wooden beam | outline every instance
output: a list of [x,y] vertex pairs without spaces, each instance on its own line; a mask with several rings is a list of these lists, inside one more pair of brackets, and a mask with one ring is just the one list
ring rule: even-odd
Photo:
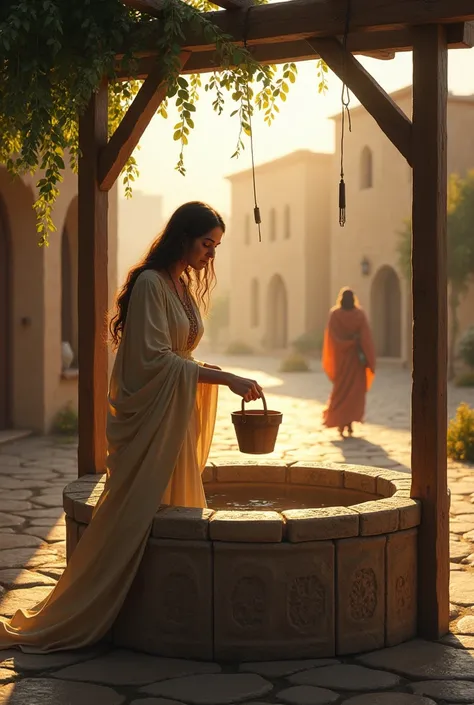
[[107,322],[108,298],[107,254],[108,240],[108,193],[100,191],[98,183],[98,158],[100,151],[107,142],[108,112],[107,84],[105,80],[91,99],[88,108],[79,123],[79,144],[81,156],[79,160],[78,231],[78,279],[79,343],[78,347],[79,377],[79,436],[78,459],[79,475],[104,471],[106,466],[106,423],[108,376]]
[[[107,191],[112,187],[138,143],[145,130],[161,103],[167,95],[168,87],[167,83],[163,81],[163,70],[161,65],[155,65],[142,85],[140,89],[127,111],[120,124],[100,154],[98,176],[100,189]],[[190,56],[190,52],[182,52],[179,58],[181,67],[183,67]]]
[[375,120],[382,130],[394,145],[410,164],[412,163],[412,124],[408,117],[355,58],[349,51],[345,50],[339,41],[333,38],[317,38],[307,40],[328,66],[349,88]]
[[412,496],[422,501],[422,522],[419,528],[418,572],[419,596],[419,632],[422,637],[437,639],[449,630],[449,525],[447,483],[447,247],[446,237],[447,183],[447,48],[445,32],[443,26],[428,26],[415,29],[413,76],[413,245],[412,251],[413,333],[412,442]]
[[[138,10],[153,17],[160,17],[165,5],[164,0],[122,0],[123,4],[133,9]],[[227,10],[243,9],[253,5],[254,4],[253,0],[212,0],[212,4]]]
[[[463,35],[460,39],[459,45],[454,48],[470,48],[474,47],[474,22],[466,22],[461,25],[463,28]],[[448,45],[450,45],[450,31],[453,25],[446,25]],[[453,48],[453,46],[448,46],[448,48]]]
[[[411,51],[413,46],[413,33],[411,29],[402,29],[383,32],[350,33],[348,40],[348,48],[351,53],[368,56],[383,60],[389,60],[394,58],[396,51]],[[258,45],[251,47],[251,52],[255,59],[263,64],[276,64],[318,59],[319,55],[311,45],[305,40],[292,41]],[[214,51],[193,52],[183,69],[183,74],[215,71],[221,69],[219,58]],[[473,23],[458,23],[447,26],[449,48],[471,48],[474,44]],[[156,63],[156,53],[138,59],[137,71],[132,77],[143,79],[152,71]],[[122,68],[118,59],[117,65],[118,77],[123,80],[131,77],[129,69]]]
[[[314,36],[341,36],[344,32],[346,20],[347,0],[292,0],[288,2],[278,2],[255,6],[248,10],[220,11],[203,13],[203,18],[231,37],[234,42],[241,45],[245,34],[249,46],[267,43],[305,39]],[[379,0],[359,0],[352,5],[351,26],[353,32],[366,32],[396,30],[431,23],[454,23],[474,21],[474,3],[470,0],[394,0],[390,2]],[[183,48],[195,52],[215,49],[215,40],[195,23],[183,25]],[[162,23],[158,20],[149,23],[134,34],[134,45],[139,44],[145,53],[151,52],[161,36]],[[127,46],[121,53],[127,53]]]

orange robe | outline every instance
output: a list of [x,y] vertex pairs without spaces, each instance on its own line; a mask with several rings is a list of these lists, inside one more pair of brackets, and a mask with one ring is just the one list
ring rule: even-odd
[[[323,413],[324,426],[343,428],[354,422],[362,422],[364,418],[366,393],[370,388],[375,374],[375,350],[371,332],[365,313],[359,308],[347,310],[336,306],[331,312],[325,333],[322,360],[324,370],[334,386],[327,407]],[[360,350],[365,355],[366,365],[360,360]],[[353,338],[357,335],[358,339]]]

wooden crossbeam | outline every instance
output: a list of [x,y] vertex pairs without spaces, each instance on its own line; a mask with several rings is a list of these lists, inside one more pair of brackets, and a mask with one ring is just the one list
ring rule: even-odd
[[[267,43],[305,39],[314,36],[340,36],[344,33],[346,18],[347,0],[291,0],[287,2],[281,2],[255,6],[248,10],[220,11],[203,13],[203,17],[229,36],[237,43],[242,43],[245,35],[249,46]],[[353,6],[351,18],[351,30],[357,32],[369,32],[395,30],[422,24],[474,22],[474,0],[394,0],[390,1],[358,0]],[[196,23],[183,25],[183,48],[195,52],[215,49],[215,39],[207,33]],[[138,43],[145,53],[151,53],[162,33],[161,24],[159,20],[139,29],[134,36],[134,44]],[[122,54],[127,52],[128,47],[124,47]]]
[[337,39],[329,38],[316,38],[307,41],[323,59],[331,70],[345,83],[376,121],[382,130],[394,145],[410,164],[412,163],[412,124],[408,117],[349,51],[345,50]]
[[[101,153],[99,158],[98,179],[100,189],[107,191],[112,187],[138,143],[145,130],[167,93],[168,86],[163,80],[163,67],[157,64],[149,74],[116,130]],[[182,68],[190,57],[190,52],[181,52],[180,57],[180,63]]]
[[[122,0],[123,4],[129,7],[140,11],[154,17],[160,17],[162,11],[165,4],[163,0]],[[253,0],[212,0],[213,4],[227,10],[243,9],[253,5]]]
[[[352,53],[385,60],[393,59],[396,52],[413,50],[413,29],[402,29],[380,32],[350,33],[348,40],[348,50]],[[303,61],[319,58],[317,51],[305,40],[292,41],[258,45],[251,47],[251,52],[255,59],[263,64],[274,64]],[[447,26],[447,39],[449,48],[470,48],[474,46],[474,23],[455,23]],[[213,51],[193,52],[183,69],[183,73],[202,73],[220,69],[219,57]],[[132,77],[144,79],[152,70],[156,63],[156,55],[153,54],[139,58],[137,64],[137,70]],[[118,77],[124,80],[129,77],[129,70],[121,68],[118,59]]]

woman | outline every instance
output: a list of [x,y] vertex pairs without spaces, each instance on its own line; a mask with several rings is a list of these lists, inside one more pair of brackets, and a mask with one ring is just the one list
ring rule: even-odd
[[342,438],[346,429],[350,437],[353,433],[352,423],[363,422],[364,417],[366,392],[370,389],[375,373],[375,354],[373,341],[367,318],[359,305],[353,292],[346,288],[340,292],[337,305],[331,310],[327,327],[325,332],[322,361],[324,370],[334,386],[327,407],[323,413],[323,424],[330,428],[337,427]]
[[109,390],[107,479],[91,523],[78,544],[61,579],[48,598],[31,610],[19,610],[10,621],[0,622],[0,649],[18,645],[25,651],[46,652],[77,648],[97,642],[109,631],[122,605],[141,561],[154,515],[161,503],[200,507],[206,506],[201,476],[208,456],[214,428],[217,399],[217,385],[225,385],[247,401],[258,399],[263,391],[255,381],[230,374],[210,365],[198,364],[191,355],[204,332],[198,306],[206,305],[214,277],[213,260],[225,230],[224,222],[218,213],[204,203],[192,202],[178,208],[142,262],[131,270],[117,300],[117,310],[111,324],[112,339],[118,348]]

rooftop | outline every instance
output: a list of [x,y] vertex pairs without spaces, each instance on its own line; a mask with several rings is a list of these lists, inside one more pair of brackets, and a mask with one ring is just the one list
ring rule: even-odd
[[[317,152],[307,149],[299,149],[285,155],[260,164],[255,167],[255,173],[260,174],[283,167],[286,167],[299,162],[304,162],[320,160],[325,161],[333,157],[334,152]],[[232,181],[247,176],[253,170],[249,168],[229,175],[224,178]]]
[[[397,103],[407,98],[412,98],[413,87],[411,84],[389,94],[392,99]],[[468,95],[460,95],[450,92],[448,95],[448,103],[466,103],[474,106],[474,94]],[[365,108],[360,104],[358,104],[350,108],[351,116],[362,111],[367,112]],[[337,113],[332,115],[327,119],[338,121],[341,117],[341,112]]]

